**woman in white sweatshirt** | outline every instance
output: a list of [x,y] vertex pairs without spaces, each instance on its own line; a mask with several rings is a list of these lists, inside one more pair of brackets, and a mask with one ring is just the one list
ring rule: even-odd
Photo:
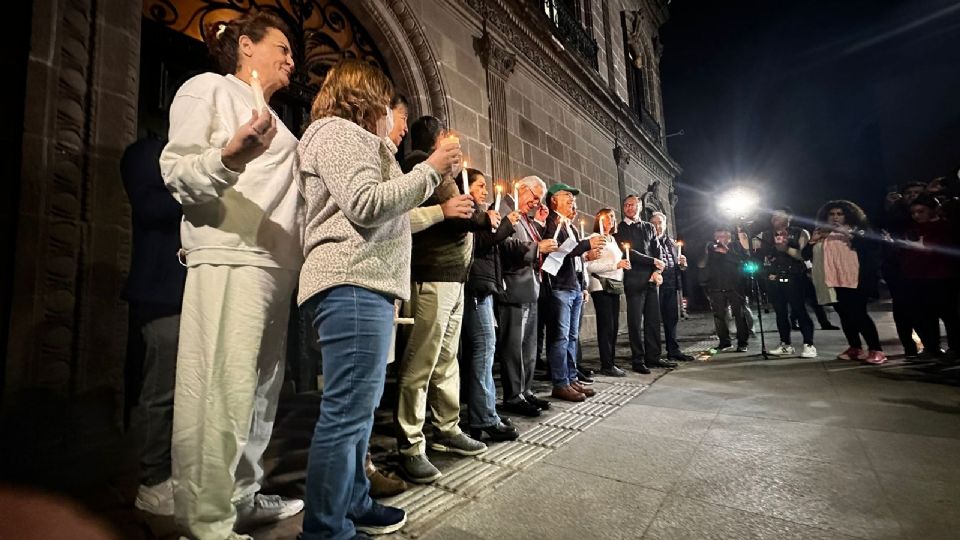
[[191,538],[218,539],[238,537],[234,532],[294,515],[304,507],[302,501],[258,494],[263,475],[261,459],[270,437],[284,372],[285,344],[290,301],[301,263],[302,199],[294,182],[297,140],[266,105],[274,92],[288,85],[294,65],[284,23],[269,14],[257,13],[211,27],[207,32],[208,47],[225,75],[206,73],[193,77],[180,88],[171,106],[169,140],[159,160],[166,185],[183,207],[181,258],[188,268],[184,294],[177,365],[172,444],[172,469],[176,520]]
[[[600,250],[600,257],[586,262],[586,269],[589,276],[588,290],[592,298],[596,314],[597,336],[601,362],[601,374],[608,376],[622,377],[627,374],[615,365],[615,349],[619,325],[620,297],[623,292],[623,269],[630,269],[630,262],[623,257],[623,251],[611,237]],[[616,222],[614,209],[604,208],[597,213],[595,217],[593,236],[602,235],[608,236],[615,233]]]

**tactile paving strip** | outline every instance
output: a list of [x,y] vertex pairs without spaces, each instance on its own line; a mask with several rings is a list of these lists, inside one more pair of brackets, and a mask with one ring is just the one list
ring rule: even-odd
[[614,412],[646,389],[648,385],[623,381],[612,383],[588,400],[547,419],[521,435],[518,441],[500,444],[489,451],[465,461],[448,471],[432,486],[418,486],[384,503],[406,509],[408,516],[408,525],[401,531],[402,537],[417,538],[437,526],[453,510],[474,500],[478,500],[519,472],[539,461],[561,446]]

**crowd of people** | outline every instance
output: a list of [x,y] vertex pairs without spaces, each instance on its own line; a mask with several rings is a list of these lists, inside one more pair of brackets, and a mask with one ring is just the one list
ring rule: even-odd
[[[239,538],[256,526],[304,512],[303,540],[359,538],[396,531],[407,521],[403,510],[378,503],[372,496],[402,491],[406,483],[373,467],[367,450],[375,411],[383,395],[387,364],[396,361],[398,397],[394,407],[400,470],[406,481],[427,484],[442,476],[425,449],[465,456],[485,453],[488,443],[516,439],[520,433],[505,414],[539,417],[552,403],[532,389],[539,356],[553,386],[549,398],[579,403],[594,396],[593,373],[582,366],[581,331],[586,304],[594,304],[602,376],[627,376],[615,359],[622,300],[626,303],[630,369],[642,373],[691,360],[677,344],[678,297],[687,263],[661,212],[642,220],[642,198],[630,194],[619,208],[600,208],[588,228],[578,215],[576,186],[529,176],[509,185],[497,185],[481,170],[465,168],[459,140],[431,115],[407,123],[407,103],[381,71],[362,61],[345,60],[332,67],[312,105],[311,123],[299,141],[266,105],[273,93],[289,84],[294,65],[284,23],[260,12],[209,29],[208,45],[222,72],[198,75],[181,86],[171,106],[167,144],[134,145],[125,157],[124,176],[136,223],[134,252],[160,254],[132,271],[126,294],[146,351],[140,414],[148,428],[137,507],[154,513],[174,516],[184,535],[202,539]],[[776,310],[781,343],[773,354],[791,354],[791,313],[803,334],[802,357],[815,357],[813,326],[805,306],[813,290],[818,304],[835,304],[851,347],[840,356],[880,363],[884,357],[866,307],[876,246],[885,245],[884,270],[900,277],[904,293],[893,298],[902,337],[917,329],[928,355],[938,354],[938,328],[917,302],[936,302],[953,350],[957,350],[954,271],[889,265],[926,256],[938,264],[952,233],[947,220],[939,220],[934,197],[906,195],[890,204],[899,225],[880,243],[856,205],[843,201],[827,203],[814,233],[790,225],[789,211],[774,212],[769,229],[757,235],[720,226],[701,264],[723,350],[732,349],[726,312],[734,316],[738,350],[746,351],[752,325],[739,265],[750,256],[764,260],[765,288]],[[287,320],[294,291],[299,308],[313,324],[322,358],[322,403],[311,444],[304,501],[261,494],[263,453],[270,438],[283,377]],[[394,357],[398,321],[410,321]],[[502,385],[500,402],[492,373],[498,363]],[[466,403],[467,432],[460,427],[462,403]],[[155,204],[165,188],[175,199]],[[176,239],[180,260],[167,250]],[[160,165],[152,175],[143,158]]]
[[[791,336],[798,329],[803,342],[799,357],[817,358],[813,323],[806,306],[812,306],[822,330],[835,330],[824,307],[833,305],[849,347],[836,357],[843,360],[858,360],[877,365],[887,362],[876,325],[867,310],[868,301],[879,297],[879,282],[882,278],[892,298],[893,317],[906,361],[937,361],[934,371],[956,361],[960,350],[958,319],[958,245],[960,241],[957,210],[960,199],[960,177],[939,177],[927,182],[910,182],[888,195],[882,217],[872,226],[862,208],[849,200],[830,200],[806,224],[813,230],[795,224],[790,207],[774,208],[760,225],[719,223],[700,263],[700,282],[706,291],[714,316],[720,351],[734,350],[729,334],[730,316],[735,321],[738,352],[746,352],[755,322],[748,298],[767,297],[775,312],[780,344],[766,352],[775,356],[796,355]],[[941,349],[941,321],[946,334],[948,350]],[[745,271],[750,260],[755,262],[755,271]]]

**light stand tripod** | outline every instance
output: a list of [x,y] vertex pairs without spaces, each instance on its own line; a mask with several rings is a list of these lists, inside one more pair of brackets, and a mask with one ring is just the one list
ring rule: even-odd
[[769,359],[768,351],[765,344],[765,340],[763,324],[763,314],[762,310],[760,288],[756,276],[759,270],[759,265],[754,261],[748,261],[743,265],[750,278],[751,286],[751,291],[755,299],[757,310],[756,316],[759,324],[759,330],[761,346],[761,355],[764,360]]

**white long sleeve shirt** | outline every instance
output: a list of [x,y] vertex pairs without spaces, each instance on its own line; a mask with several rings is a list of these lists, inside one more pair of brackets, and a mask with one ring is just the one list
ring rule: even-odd
[[[585,267],[589,276],[588,291],[592,293],[603,289],[597,277],[607,278],[622,281],[623,279],[623,270],[616,267],[623,256],[623,252],[615,240],[606,243],[601,251],[598,259],[591,261],[587,261]],[[591,237],[597,235],[592,233]]]
[[277,119],[277,133],[266,153],[252,161],[240,172],[232,171],[222,164],[221,152],[240,126],[249,121],[256,107],[251,86],[233,76],[205,73],[189,79],[178,91],[171,106],[169,140],[160,157],[161,171],[168,189],[183,206],[181,237],[188,267],[203,264],[245,265],[299,270],[302,263],[303,202],[294,179],[298,167],[297,138]]

